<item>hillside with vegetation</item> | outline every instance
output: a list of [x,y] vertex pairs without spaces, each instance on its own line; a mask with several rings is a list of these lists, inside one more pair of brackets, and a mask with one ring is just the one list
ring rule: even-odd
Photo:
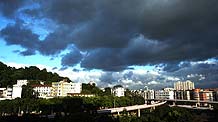
[[56,73],[49,72],[45,69],[40,70],[38,67],[34,66],[27,67],[23,68],[20,68],[16,69],[15,67],[11,67],[4,64],[5,63],[0,62],[0,87],[4,87],[11,86],[14,84],[16,84],[17,80],[22,79],[26,79],[33,82],[40,81],[45,81],[45,84],[51,84],[51,82],[56,82],[64,79],[68,79],[69,81],[69,78],[62,77],[60,76]]

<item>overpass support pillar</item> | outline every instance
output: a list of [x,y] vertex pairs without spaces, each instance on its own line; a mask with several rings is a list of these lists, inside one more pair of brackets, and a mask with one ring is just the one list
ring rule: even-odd
[[140,109],[136,110],[138,111],[137,114],[139,118],[140,116]]
[[200,107],[200,103],[198,101],[196,104],[196,107]]
[[155,110],[155,106],[150,108],[150,112],[153,112],[151,111]]
[[175,104],[177,103],[173,102],[173,106],[177,105]]
[[209,108],[212,108],[212,105],[210,104],[208,104]]

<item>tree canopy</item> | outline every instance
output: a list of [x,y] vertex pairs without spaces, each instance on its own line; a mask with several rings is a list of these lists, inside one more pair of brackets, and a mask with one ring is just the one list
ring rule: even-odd
[[60,76],[56,73],[49,72],[45,69],[40,70],[38,67],[34,66],[27,67],[23,68],[19,68],[17,69],[13,67],[8,66],[1,62],[0,63],[0,87],[4,87],[11,86],[14,84],[16,84],[16,81],[20,79],[25,79],[29,80],[33,82],[34,81],[45,81],[45,84],[51,84],[51,82],[55,82],[59,81],[63,79],[68,79],[69,81],[69,78],[65,78]]

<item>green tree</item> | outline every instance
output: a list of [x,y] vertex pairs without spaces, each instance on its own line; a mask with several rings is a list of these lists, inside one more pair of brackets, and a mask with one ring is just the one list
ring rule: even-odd
[[24,98],[37,98],[38,94],[35,92],[31,86],[32,85],[27,84],[29,85],[23,85],[22,88],[22,92],[21,97]]

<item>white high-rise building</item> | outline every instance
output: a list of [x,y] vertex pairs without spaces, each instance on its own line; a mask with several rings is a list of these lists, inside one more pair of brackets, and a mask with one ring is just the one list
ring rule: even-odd
[[52,91],[52,95],[55,96],[67,96],[68,93],[81,93],[82,89],[82,85],[81,83],[77,83],[62,81],[58,82],[52,82],[52,89],[53,87]]
[[188,80],[184,82],[179,81],[175,83],[174,84],[174,89],[178,91],[179,90],[183,90],[183,91],[187,90],[191,90],[195,89],[194,84],[194,83]]

